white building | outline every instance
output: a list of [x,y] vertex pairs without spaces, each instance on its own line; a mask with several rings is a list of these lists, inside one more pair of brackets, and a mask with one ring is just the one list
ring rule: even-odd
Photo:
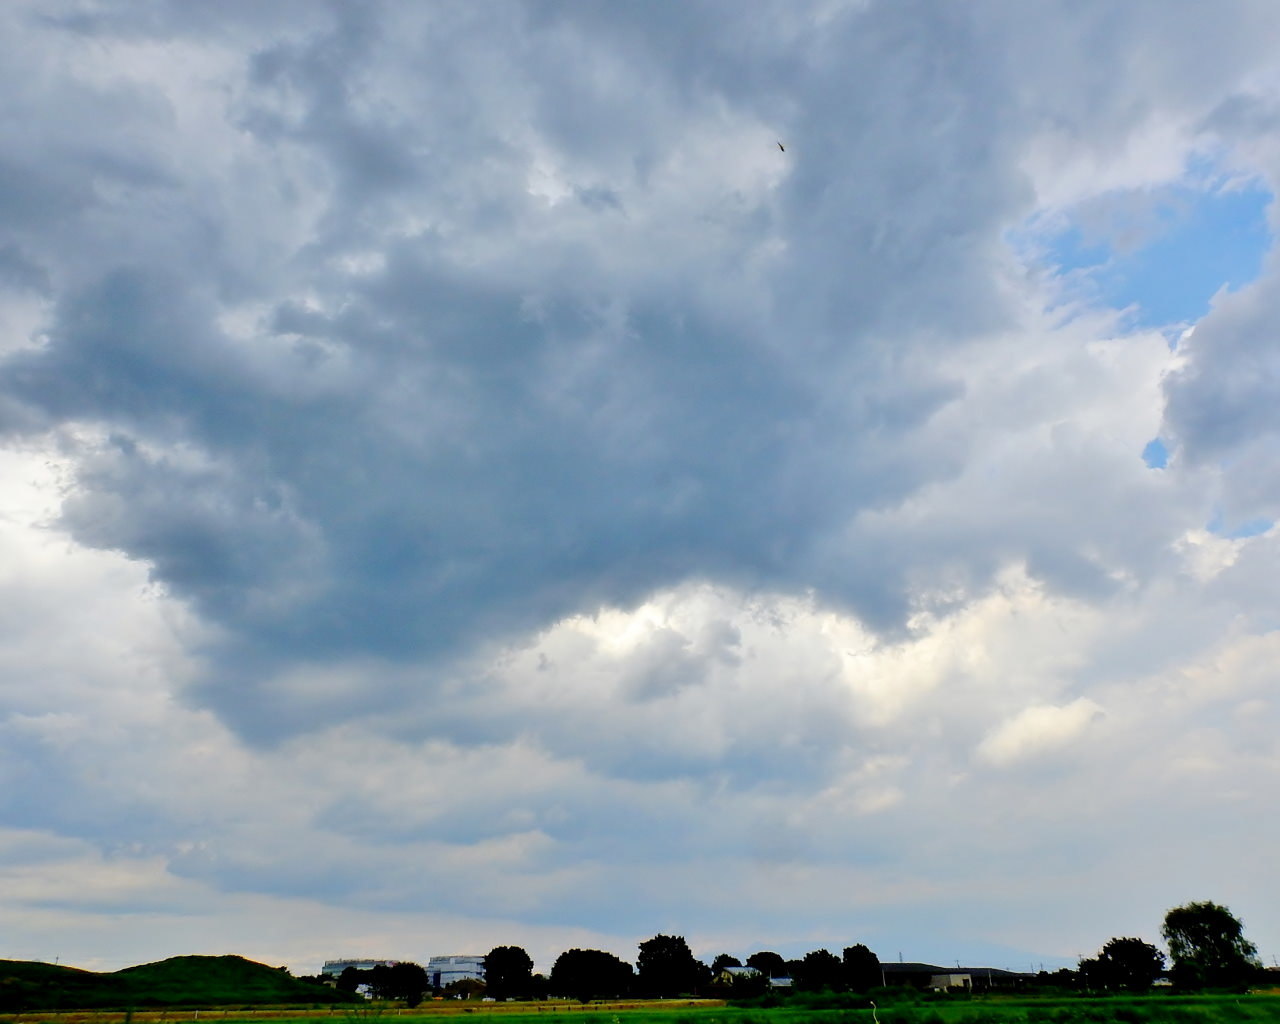
[[350,967],[359,970],[369,970],[376,966],[393,966],[401,962],[397,960],[383,959],[338,959],[325,961],[320,972],[323,976],[337,978],[344,970]]
[[426,969],[429,981],[434,987],[443,988],[452,982],[467,979],[485,980],[484,956],[472,955],[431,956]]

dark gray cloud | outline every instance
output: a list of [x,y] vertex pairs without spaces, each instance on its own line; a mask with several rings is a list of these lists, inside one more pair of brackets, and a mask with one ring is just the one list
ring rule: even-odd
[[[922,524],[927,536],[861,534],[854,522],[961,472],[968,439],[928,439],[925,426],[966,391],[958,353],[977,338],[1016,328],[1004,232],[1029,213],[1034,196],[1017,155],[1052,118],[1066,132],[1081,118],[1124,133],[1147,115],[1109,91],[1100,113],[1024,65],[1020,48],[1049,46],[1036,29],[985,10],[890,4],[851,7],[820,24],[781,5],[748,27],[713,5],[614,16],[551,3],[483,12],[446,5],[427,12],[349,5],[300,10],[298,21],[234,11],[217,31],[178,5],[50,16],[44,38],[78,34],[110,49],[177,40],[224,75],[217,90],[195,77],[163,87],[85,74],[21,94],[32,109],[78,98],[76,136],[42,136],[8,172],[22,216],[10,246],[30,280],[51,281],[54,313],[44,344],[9,357],[0,373],[11,430],[92,424],[63,522],[80,542],[145,559],[158,579],[226,630],[220,668],[203,694],[242,728],[265,735],[305,726],[306,718],[254,701],[255,681],[296,656],[456,656],[482,637],[517,634],[602,603],[631,604],[656,588],[698,578],[818,594],[885,630],[902,628],[922,561],[944,556],[979,591],[1009,559],[1074,592],[1105,590],[1108,571],[1061,540],[1051,508],[1010,516],[1027,527],[994,532],[978,519],[963,528]],[[1134,16],[1099,8],[1079,21],[1071,52],[1107,40],[1088,65],[1137,75],[1122,45]],[[212,138],[186,122],[194,111],[222,117]],[[1158,55],[1149,81],[1163,90],[1172,67]],[[1248,51],[1242,29],[1223,43]]]
[[[247,55],[232,107],[258,147],[295,149],[321,205],[314,236],[257,282],[232,263],[228,231],[209,222],[212,206],[252,240],[234,205],[246,192],[283,187],[280,179],[202,181],[221,193],[199,196],[165,148],[181,117],[154,93],[128,108],[144,144],[117,157],[116,130],[86,129],[79,159],[59,161],[68,184],[24,205],[41,225],[58,216],[83,238],[84,224],[125,225],[124,246],[100,236],[77,254],[79,283],[58,288],[48,343],[8,360],[4,388],[44,423],[91,422],[107,436],[84,460],[64,521],[81,541],[146,559],[157,578],[227,628],[253,662],[300,653],[453,651],[478,635],[529,628],[598,602],[630,602],[657,586],[699,576],[823,590],[886,626],[900,614],[901,581],[854,558],[815,581],[812,548],[862,509],[897,500],[944,467],[901,442],[960,386],[910,365],[885,334],[947,333],[951,345],[1002,320],[986,268],[1018,194],[990,184],[1002,153],[987,104],[998,90],[969,88],[982,53],[955,47],[950,23],[879,7],[834,27],[850,53],[779,71],[801,101],[780,126],[757,99],[764,83],[737,80],[763,41],[710,56],[707,76],[623,34],[568,10],[533,12],[523,37],[455,13],[400,23],[344,6],[336,18]],[[711,210],[674,209],[651,179],[697,143],[695,126],[664,139],[662,117],[685,103],[760,126],[759,153],[719,154],[714,161],[771,160],[769,133],[790,131],[797,156],[776,190],[712,195]],[[625,221],[614,236],[595,234],[592,213],[552,210],[523,186],[541,148],[587,189],[609,188]],[[757,292],[741,262],[767,236],[786,250],[756,319],[710,309],[706,288],[725,296]],[[615,74],[655,73],[651,99],[551,70],[583,52]],[[702,257],[677,251],[690,216],[718,218],[728,234]],[[161,36],[174,11],[154,8],[142,22],[94,21],[98,37]],[[219,317],[246,299],[268,306],[245,339],[230,339]],[[369,245],[381,255],[373,272],[345,273],[335,262]],[[186,244],[145,251],[160,216]],[[509,83],[478,82],[478,66],[510,60]],[[405,234],[395,219],[398,204],[416,211],[424,227]],[[650,267],[639,280],[608,264],[614,257]],[[476,53],[437,66],[431,55],[471,47]],[[682,38],[710,31],[676,23],[660,30]],[[300,290],[322,296],[319,310],[288,296]],[[905,116],[938,130],[897,132]],[[34,166],[18,177],[48,191]],[[333,361],[355,371],[334,381]]]
[[1274,437],[1280,430],[1280,414],[1276,409],[1277,380],[1280,362],[1274,340],[1277,324],[1273,299],[1276,286],[1274,269],[1239,295],[1225,296],[1183,344],[1187,365],[1170,378],[1167,387],[1169,425],[1187,457],[1199,463]]

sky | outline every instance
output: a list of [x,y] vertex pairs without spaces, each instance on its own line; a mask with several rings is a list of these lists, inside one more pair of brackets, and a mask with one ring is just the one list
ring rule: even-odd
[[235,953],[309,974],[331,957],[411,959],[522,944],[543,971],[568,947],[605,948],[633,962],[639,940],[680,933],[699,956],[868,945],[883,958],[1023,968],[1072,964],[1116,935],[1157,941],[1164,912],[1193,899],[1229,905],[1268,962],[1280,953],[1277,778],[1280,773],[1280,267],[1275,248],[1280,147],[1280,6],[1269,0],[1042,0],[801,0],[630,2],[15,0],[0,6],[0,825],[0,955],[109,970],[183,953]]

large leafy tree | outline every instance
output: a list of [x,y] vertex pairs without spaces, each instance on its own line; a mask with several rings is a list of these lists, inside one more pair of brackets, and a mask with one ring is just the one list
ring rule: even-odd
[[683,936],[660,935],[639,944],[637,967],[638,980],[642,991],[653,996],[676,996],[696,992],[710,980],[710,970],[694,957]]
[[367,972],[353,966],[348,966],[341,972],[336,981],[335,986],[338,991],[346,993],[356,993],[360,984],[365,984],[368,980],[365,976]]
[[883,984],[883,977],[877,955],[864,944],[860,943],[844,948],[842,957],[843,977],[844,985],[853,992],[866,992]]
[[1165,956],[1157,947],[1136,937],[1111,938],[1102,948],[1097,957],[1080,961],[1079,967],[1081,978],[1088,987],[1113,990],[1142,991],[1148,989],[1165,969]]
[[724,970],[729,967],[742,967],[740,959],[725,953],[721,953],[716,956],[712,962],[711,969],[713,976],[718,975]]
[[1234,987],[1247,984],[1260,968],[1255,945],[1244,938],[1242,922],[1225,907],[1208,901],[1191,903],[1169,910],[1164,920],[1162,934],[1169,946],[1175,983],[1181,988]]
[[486,993],[498,999],[526,998],[530,995],[533,960],[523,948],[516,946],[499,946],[492,949],[484,958]]
[[371,993],[376,999],[399,1000],[403,1001],[411,1007],[418,1005],[431,986],[426,971],[421,965],[410,962],[402,962],[388,965],[384,964],[375,965],[367,974]]
[[628,994],[632,986],[633,972],[632,966],[607,952],[593,949],[584,950],[575,948],[562,953],[555,962],[549,980],[549,990],[552,994],[576,998],[585,1003],[596,998],[617,998]]
[[808,990],[825,990],[840,991],[843,987],[843,965],[841,959],[826,949],[818,949],[805,954],[794,976],[794,980],[797,987]]
[[755,968],[768,978],[781,977],[787,976],[787,962],[780,954],[770,951],[762,951],[751,954],[747,959],[746,965]]

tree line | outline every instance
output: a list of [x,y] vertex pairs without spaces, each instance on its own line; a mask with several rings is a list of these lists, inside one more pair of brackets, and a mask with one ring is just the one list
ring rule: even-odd
[[[639,944],[635,966],[603,950],[574,948],[559,954],[548,977],[534,972],[532,958],[519,946],[497,946],[484,957],[485,980],[467,979],[451,983],[442,993],[463,997],[482,994],[500,1000],[560,997],[580,1000],[696,996],[751,998],[770,992],[776,979],[789,978],[792,992],[867,993],[886,984],[879,957],[861,942],[844,948],[839,956],[823,948],[793,960],[770,951],[755,952],[742,961],[730,954],[720,954],[708,965],[694,956],[683,936],[659,934]],[[1096,956],[1081,959],[1076,967],[1026,977],[1028,984],[1092,991],[1144,992],[1165,975],[1178,989],[1241,988],[1256,980],[1261,970],[1255,946],[1244,937],[1242,922],[1224,906],[1204,901],[1173,908],[1166,914],[1161,930],[1170,954],[1137,937],[1116,937],[1105,943]],[[374,999],[401,1000],[413,1006],[433,992],[427,972],[418,964],[402,963],[363,970],[348,967],[338,979],[338,988],[352,992],[364,985]]]
[[1169,949],[1169,962],[1157,947],[1138,938],[1114,938],[1104,945],[1096,957],[1082,959],[1077,968],[1080,984],[1089,989],[1140,990],[1148,988],[1168,971],[1170,982],[1179,989],[1242,988],[1257,980],[1262,968],[1255,945],[1244,937],[1243,923],[1225,907],[1211,902],[1194,902],[1169,910],[1160,931]]

